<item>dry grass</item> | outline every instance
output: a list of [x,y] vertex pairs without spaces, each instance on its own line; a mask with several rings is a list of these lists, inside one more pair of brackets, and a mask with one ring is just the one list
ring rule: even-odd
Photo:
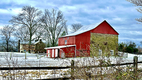
[[[87,58],[81,58],[75,61],[75,66],[82,67],[88,65],[86,66],[101,65],[106,65],[106,67],[99,67],[89,68],[91,67],[83,68],[78,68],[74,69],[74,73],[73,77],[76,79],[80,79],[89,80],[89,79],[94,80],[137,80],[135,79],[139,80],[142,79],[142,73],[140,72],[134,73],[133,70],[134,70],[133,65],[122,66],[118,66],[108,67],[109,64],[111,64],[111,59],[110,61],[109,57],[106,59],[102,57],[103,58],[90,58],[92,59],[85,57]],[[63,77],[67,77],[71,75],[72,74],[71,69],[59,70],[60,69],[56,70],[1,70],[0,75],[0,80],[25,80],[42,79]],[[18,65],[20,68],[18,60],[12,57],[9,58],[6,54],[5,59],[6,59],[6,63],[8,63],[8,67],[17,67]],[[37,65],[40,66],[40,64]],[[119,59],[117,60],[120,61]],[[64,63],[66,63],[65,61]],[[121,62],[117,62],[119,63]]]

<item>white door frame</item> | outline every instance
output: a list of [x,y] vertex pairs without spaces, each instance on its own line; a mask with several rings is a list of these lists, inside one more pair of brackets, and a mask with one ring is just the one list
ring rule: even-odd
[[54,58],[54,49],[52,49],[52,58]]
[[50,51],[49,49],[47,55],[48,53],[48,57],[50,57]]
[[55,49],[55,57],[58,57],[58,49]]

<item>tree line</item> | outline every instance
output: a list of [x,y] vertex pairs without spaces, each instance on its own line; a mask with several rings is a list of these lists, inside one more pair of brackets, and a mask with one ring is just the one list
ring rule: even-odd
[[[0,29],[0,33],[2,37],[1,38],[2,42],[1,43],[1,47],[8,52],[8,51],[13,50],[14,52],[14,49],[11,49],[16,45],[16,41],[20,40],[22,42],[28,42],[29,46],[29,53],[30,51],[30,46],[32,43],[32,41],[37,40],[37,41],[41,38],[47,42],[47,45],[45,46],[57,46],[58,44],[57,42],[59,37],[62,36],[67,35],[68,33],[68,27],[66,23],[67,21],[64,17],[62,11],[53,9],[51,11],[47,9],[44,10],[44,12],[40,10],[37,8],[30,6],[24,6],[19,14],[15,16],[12,16],[12,19],[8,21],[12,24],[11,25],[7,25],[2,27],[4,28]],[[71,28],[72,32],[74,32],[78,30],[78,29],[82,27],[83,26],[79,23],[74,23]]]
[[138,48],[137,48],[135,43],[130,41],[131,42],[123,43],[123,42],[118,44],[118,51],[132,53],[138,53],[139,52]]

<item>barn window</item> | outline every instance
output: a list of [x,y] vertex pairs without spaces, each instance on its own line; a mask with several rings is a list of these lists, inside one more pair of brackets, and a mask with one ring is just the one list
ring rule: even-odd
[[114,55],[114,50],[110,50],[110,54],[113,55]]
[[69,37],[66,38],[69,39]]
[[102,50],[100,48],[99,50],[99,54],[101,57],[102,53]]
[[65,40],[65,44],[67,44],[67,40]]

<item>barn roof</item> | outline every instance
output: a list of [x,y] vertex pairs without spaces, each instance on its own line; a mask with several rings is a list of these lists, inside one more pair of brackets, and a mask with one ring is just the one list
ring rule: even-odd
[[67,45],[63,46],[58,46],[45,48],[43,49],[58,49],[63,48],[76,46],[77,45]]
[[81,27],[80,29],[75,32],[68,35],[63,36],[61,37],[73,36],[86,32],[93,29],[99,25],[99,23],[95,24],[94,24]]
[[[107,20],[104,20],[103,22],[94,24],[88,25],[82,27],[78,30],[75,32],[68,35],[62,36],[63,37],[73,36],[86,32],[91,30],[95,28],[102,23]],[[60,36],[60,38],[61,38],[61,37]]]

